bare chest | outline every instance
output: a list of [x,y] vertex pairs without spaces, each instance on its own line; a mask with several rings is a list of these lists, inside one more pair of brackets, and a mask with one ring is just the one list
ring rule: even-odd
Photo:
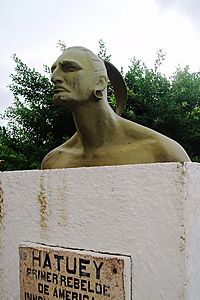
[[128,164],[151,163],[159,161],[158,154],[157,156],[158,148],[155,152],[155,147],[147,143],[142,144],[134,145],[130,144],[126,145],[120,145],[106,148],[99,149],[95,151],[90,153],[86,153],[80,149],[75,148],[65,149],[58,149],[49,154],[43,166],[45,168],[67,168],[82,167],[99,166],[124,165]]

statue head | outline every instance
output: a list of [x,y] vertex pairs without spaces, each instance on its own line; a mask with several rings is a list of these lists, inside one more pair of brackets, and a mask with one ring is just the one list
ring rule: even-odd
[[68,106],[68,107],[79,104],[83,104],[89,101],[97,101],[102,100],[107,101],[107,92],[108,76],[113,85],[117,103],[117,113],[121,114],[126,100],[126,94],[127,92],[125,84],[119,71],[110,63],[104,61],[87,48],[78,46],[67,48],[52,66],[52,81],[55,85],[54,90],[54,102],[58,105]]
[[72,47],[65,50],[61,56],[59,56],[55,63],[52,66],[52,81],[55,85],[54,90],[54,100],[56,104],[61,105],[66,105],[80,103],[84,103],[88,101],[93,101],[102,99],[103,97],[106,98],[107,78],[107,73],[105,65],[103,61],[97,56],[89,50],[85,48],[81,47]]

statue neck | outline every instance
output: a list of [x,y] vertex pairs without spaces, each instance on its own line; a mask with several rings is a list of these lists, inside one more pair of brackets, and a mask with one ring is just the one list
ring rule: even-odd
[[113,111],[112,109],[106,101],[103,99],[97,102],[88,102],[87,104],[79,105],[78,107],[74,108],[72,112],[77,130],[77,132],[83,145],[84,149],[87,154],[92,153],[96,149],[105,145],[111,142],[115,134],[117,125],[116,121],[118,117]]

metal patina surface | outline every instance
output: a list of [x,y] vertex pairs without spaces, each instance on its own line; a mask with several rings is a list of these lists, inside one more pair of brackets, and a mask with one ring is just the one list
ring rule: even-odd
[[[42,162],[42,169],[81,167],[132,164],[164,162],[178,162],[191,161],[183,148],[175,141],[155,131],[120,117],[126,102],[127,90],[121,74],[110,62],[105,62],[89,50],[83,47],[72,47],[65,50],[52,66],[52,81],[54,84],[54,95],[53,100],[56,105],[67,107],[72,112],[77,131],[70,139],[46,155]],[[116,100],[116,114],[110,107],[107,100],[107,91],[108,77],[113,87]]]

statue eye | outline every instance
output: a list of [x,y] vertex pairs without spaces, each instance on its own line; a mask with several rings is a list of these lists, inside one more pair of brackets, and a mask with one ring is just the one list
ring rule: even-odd
[[53,73],[56,68],[56,66],[54,64],[51,68],[51,73]]
[[64,72],[72,72],[77,71],[81,69],[82,69],[77,63],[73,62],[63,62],[62,64],[61,62],[61,67]]
[[73,66],[65,66],[65,65],[62,67],[65,72],[72,72],[77,70],[77,68]]

